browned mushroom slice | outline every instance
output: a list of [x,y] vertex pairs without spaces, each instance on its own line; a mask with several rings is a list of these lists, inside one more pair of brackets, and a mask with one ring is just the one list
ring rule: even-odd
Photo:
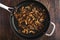
[[39,25],[40,23],[37,19],[35,22],[36,25]]
[[19,14],[17,13],[14,14],[15,18],[18,18]]
[[28,34],[28,29],[25,29],[21,31],[23,32],[21,33]]
[[32,25],[28,25],[28,28],[32,30],[34,30],[34,27]]
[[28,24],[26,19],[25,22],[26,26]]
[[40,22],[43,22],[45,18],[45,15],[42,15],[40,19]]
[[27,6],[24,8],[31,9],[30,6]]
[[38,26],[34,25],[34,30],[38,30]]
[[36,11],[36,7],[35,6],[32,10],[32,12],[35,12]]
[[20,9],[22,13],[26,13],[26,10],[24,6],[23,5],[21,9]]
[[25,15],[27,14],[23,14],[23,17],[27,16]]
[[36,33],[32,30],[31,30],[28,32],[34,34]]

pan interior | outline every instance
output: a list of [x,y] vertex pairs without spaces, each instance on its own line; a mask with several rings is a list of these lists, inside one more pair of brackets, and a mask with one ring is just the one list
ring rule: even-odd
[[17,29],[16,33],[21,36],[25,38],[34,38],[41,37],[47,30],[49,26],[50,20],[49,14],[45,6],[42,4],[36,1],[25,1],[21,3],[17,6],[18,8],[14,13],[14,17],[12,17],[14,20],[14,25],[15,25],[14,29],[16,30]]

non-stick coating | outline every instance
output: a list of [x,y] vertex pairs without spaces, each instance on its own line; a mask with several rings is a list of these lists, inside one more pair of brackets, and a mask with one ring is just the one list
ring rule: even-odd
[[[43,30],[34,35],[24,35],[17,32],[17,28],[15,28],[19,25],[17,25],[17,21],[16,21],[15,17],[10,15],[10,22],[12,26],[12,28],[16,34],[20,37],[27,38],[37,38],[42,36],[47,30],[49,26],[50,22],[50,17],[49,13],[47,9],[44,5],[39,2],[35,1],[24,1],[20,3],[16,6],[18,9],[23,5],[25,5],[29,3],[36,3],[36,6],[37,4],[40,8],[45,9],[45,15],[47,16],[44,22],[44,28],[42,29]],[[13,14],[15,12],[14,10]]]

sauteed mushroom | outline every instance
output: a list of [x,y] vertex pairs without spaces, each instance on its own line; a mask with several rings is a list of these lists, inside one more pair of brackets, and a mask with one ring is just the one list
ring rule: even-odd
[[44,11],[40,12],[41,11],[38,7],[38,10],[37,7],[33,6],[31,6],[31,4],[28,6],[22,6],[20,9],[20,13],[17,14],[15,13],[16,20],[17,18],[19,28],[22,28],[22,31],[21,32],[25,34],[31,34],[29,33],[35,34],[36,32],[34,30],[38,31],[40,27],[40,30],[44,25],[41,23],[44,21],[45,17],[43,12]]

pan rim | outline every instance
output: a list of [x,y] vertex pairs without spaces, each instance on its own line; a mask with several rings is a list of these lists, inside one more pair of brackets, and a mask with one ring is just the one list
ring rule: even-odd
[[[24,37],[20,35],[17,34],[14,27],[12,19],[14,17],[13,15],[12,17],[10,13],[10,24],[13,26],[11,26],[12,28],[19,37],[20,37],[20,36],[24,38],[28,38],[29,40],[29,37]],[[47,9],[43,4],[39,2],[39,4],[42,4],[45,8],[49,16],[49,13]],[[30,37],[30,40],[32,38],[36,38],[40,37],[40,35],[37,36],[39,37],[35,36],[37,37]],[[47,31],[50,23],[50,15],[49,17],[49,23],[47,29],[46,27]],[[25,2],[24,0],[23,2]],[[35,2],[37,2],[36,0]],[[46,31],[45,30],[45,32],[46,32]],[[44,34],[45,34],[45,33],[44,32]],[[43,36],[43,35],[42,34],[42,36]]]

